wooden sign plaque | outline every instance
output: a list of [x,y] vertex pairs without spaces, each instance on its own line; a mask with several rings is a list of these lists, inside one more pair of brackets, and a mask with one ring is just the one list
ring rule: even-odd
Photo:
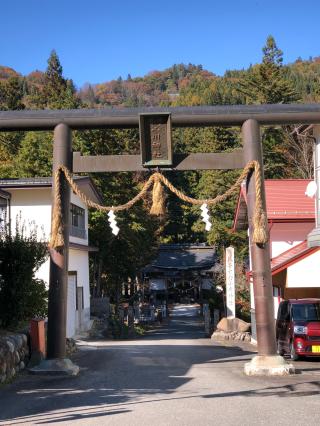
[[140,143],[141,149],[142,165],[145,167],[172,166],[172,151],[171,128],[171,113],[151,113],[149,114],[140,114],[139,117]]

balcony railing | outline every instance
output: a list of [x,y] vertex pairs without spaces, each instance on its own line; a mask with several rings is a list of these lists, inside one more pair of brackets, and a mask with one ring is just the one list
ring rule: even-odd
[[86,239],[87,237],[87,232],[85,228],[81,228],[77,227],[71,225],[70,228],[70,236],[77,237],[77,238]]

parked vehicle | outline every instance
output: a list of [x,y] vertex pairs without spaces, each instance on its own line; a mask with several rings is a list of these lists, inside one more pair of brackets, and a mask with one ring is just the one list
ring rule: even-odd
[[289,354],[292,360],[297,360],[301,357],[306,356],[316,356],[320,357],[320,299],[291,299],[286,301],[282,301],[279,306],[276,324],[276,335],[279,355]]

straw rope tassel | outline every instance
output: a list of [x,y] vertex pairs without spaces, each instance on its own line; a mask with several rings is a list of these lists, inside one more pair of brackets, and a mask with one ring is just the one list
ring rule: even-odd
[[60,248],[64,246],[64,241],[62,221],[62,208],[61,203],[60,180],[60,173],[61,169],[60,168],[55,171],[54,177],[54,186],[55,190],[53,211],[52,222],[51,237],[49,245],[50,248],[55,249]]
[[269,238],[267,215],[263,208],[262,203],[262,186],[261,171],[259,162],[255,161],[255,193],[256,199],[254,212],[253,223],[254,228],[252,238],[253,242],[257,244],[266,244]]
[[201,205],[205,203],[211,206],[221,203],[238,191],[244,179],[248,178],[249,173],[255,171],[255,193],[256,197],[253,221],[253,230],[252,241],[257,244],[265,244],[268,240],[268,229],[267,216],[262,204],[262,179],[260,165],[258,161],[250,161],[245,167],[235,183],[223,194],[221,194],[212,199],[196,199],[188,196],[173,186],[165,176],[158,172],[155,173],[149,177],[138,194],[126,203],[118,206],[106,206],[100,205],[87,198],[80,190],[73,179],[72,174],[65,166],[60,166],[55,173],[54,177],[55,183],[54,208],[53,212],[51,241],[49,246],[56,249],[64,246],[62,219],[60,184],[60,173],[64,173],[66,179],[72,189],[84,203],[88,207],[97,209],[104,212],[112,211],[117,212],[129,209],[137,202],[143,198],[153,184],[153,204],[150,213],[154,215],[161,215],[165,214],[165,196],[163,186],[165,186],[180,199],[194,205]]
[[155,177],[152,194],[152,199],[153,203],[149,213],[152,215],[159,216],[164,215],[166,211],[165,204],[165,195],[163,187],[159,178],[156,174]]

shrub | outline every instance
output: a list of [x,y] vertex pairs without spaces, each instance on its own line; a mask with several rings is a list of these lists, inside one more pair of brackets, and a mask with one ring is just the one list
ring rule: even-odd
[[28,320],[35,316],[45,316],[47,311],[47,290],[43,281],[35,278],[34,274],[47,257],[47,248],[46,243],[37,241],[37,236],[36,229],[30,231],[27,236],[25,229],[17,225],[13,236],[8,228],[0,234],[0,326],[5,328],[17,326],[20,323]]

